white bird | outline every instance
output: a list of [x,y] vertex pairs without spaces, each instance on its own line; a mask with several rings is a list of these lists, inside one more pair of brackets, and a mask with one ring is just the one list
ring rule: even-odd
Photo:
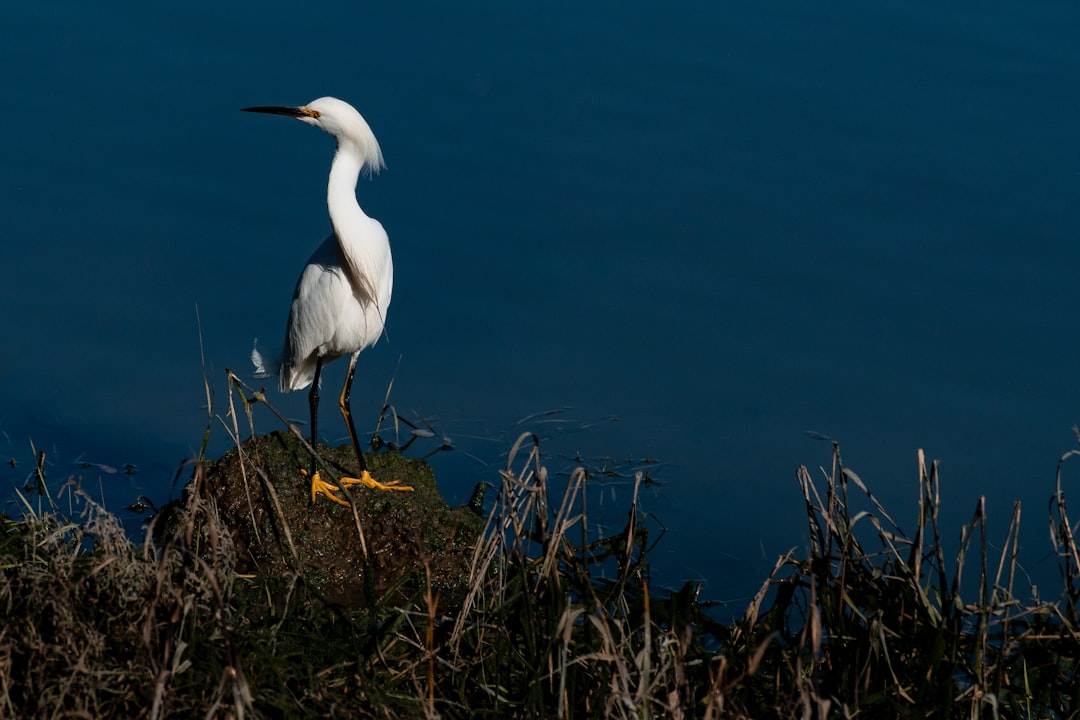
[[[352,419],[350,395],[358,353],[376,343],[383,331],[392,292],[393,270],[391,251],[387,235],[381,223],[362,212],[354,191],[361,171],[376,172],[384,166],[381,149],[367,122],[350,104],[332,97],[322,97],[300,107],[263,106],[244,108],[244,111],[289,116],[327,132],[338,142],[329,173],[327,200],[332,233],[313,253],[299,276],[293,298],[281,357],[266,357],[254,347],[251,358],[259,376],[278,376],[280,391],[287,392],[311,386],[309,397],[312,448],[317,448],[317,414],[322,364],[346,355],[351,358],[339,404],[358,460],[359,478],[341,478],[344,484],[360,483],[377,490],[412,490],[394,481],[385,484],[375,481],[368,472]],[[312,474],[312,502],[320,492],[338,504],[348,504],[333,494],[339,488],[322,480],[314,467]]]

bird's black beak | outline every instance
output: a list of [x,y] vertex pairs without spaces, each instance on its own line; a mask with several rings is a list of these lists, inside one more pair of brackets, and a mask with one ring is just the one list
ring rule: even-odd
[[305,106],[297,107],[271,106],[244,107],[241,111],[269,114],[279,115],[296,118],[312,117],[315,118],[319,117],[319,113],[310,109]]

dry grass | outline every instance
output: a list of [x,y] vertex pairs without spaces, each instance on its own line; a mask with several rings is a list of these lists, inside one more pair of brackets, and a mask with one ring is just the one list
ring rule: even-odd
[[[0,717],[626,717],[701,718],[948,717],[1080,717],[1078,610],[1080,561],[1059,472],[1049,518],[1064,587],[1057,602],[1030,601],[1027,588],[1017,588],[1019,505],[1003,542],[989,543],[982,498],[951,552],[939,524],[938,470],[919,457],[921,493],[914,533],[904,533],[834,448],[832,466],[815,479],[805,467],[797,472],[812,539],[807,557],[783,556],[741,618],[727,626],[710,616],[693,582],[673,592],[652,587],[647,558],[649,539],[637,494],[646,477],[638,474],[624,524],[614,532],[591,535],[588,509],[591,475],[583,468],[556,483],[548,476],[535,438],[526,433],[514,445],[486,513],[486,528],[474,547],[465,594],[450,601],[430,581],[420,594],[347,606],[331,603],[305,581],[302,568],[270,576],[237,574],[237,551],[200,462],[194,462],[183,502],[155,520],[154,537],[135,547],[112,516],[69,482],[40,505],[28,499],[24,518],[0,523]],[[251,441],[241,442],[239,428],[265,396],[230,386],[228,429],[243,457]],[[297,535],[285,529],[281,550],[295,566]],[[266,470],[251,464],[245,470],[256,483]]]
[[938,521],[940,506],[938,464],[927,466],[921,451],[918,458],[921,487],[917,526],[911,538],[902,531],[855,473],[843,466],[838,446],[834,446],[832,468],[817,485],[804,467],[798,475],[807,508],[812,545],[809,559],[784,562],[794,571],[782,580],[770,613],[784,619],[777,627],[780,650],[771,657],[775,680],[798,683],[802,716],[943,717],[1036,717],[1071,718],[1080,716],[1080,677],[1077,673],[1080,645],[1076,622],[1077,554],[1065,509],[1060,474],[1050,521],[1062,567],[1065,590],[1059,602],[1032,601],[1030,588],[1016,589],[1021,508],[1017,502],[999,555],[989,553],[984,498],[977,499],[970,523],[961,527],[955,552],[949,553]]

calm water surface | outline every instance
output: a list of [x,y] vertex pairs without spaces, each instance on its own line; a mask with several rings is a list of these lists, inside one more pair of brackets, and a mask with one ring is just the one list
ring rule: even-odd
[[[508,445],[524,429],[538,432],[553,470],[570,470],[576,458],[625,471],[654,458],[647,507],[669,531],[653,560],[663,579],[699,578],[738,612],[779,553],[805,542],[795,467],[828,464],[830,447],[806,431],[840,440],[848,462],[907,527],[914,512],[916,448],[940,459],[948,523],[968,518],[978,495],[987,494],[991,518],[1003,524],[1015,499],[1025,502],[1025,563],[1038,581],[1053,577],[1043,516],[1058,456],[1076,443],[1070,427],[1080,421],[1076,275],[1080,254],[1080,50],[1076,4],[802,3],[730,3],[424,4],[337,8],[265,3],[257,14],[212,4],[7,3],[0,11],[0,58],[8,69],[0,148],[3,267],[0,361],[0,445],[21,463],[0,476],[15,485],[30,471],[29,438],[49,451],[52,478],[77,473],[119,505],[142,493],[164,502],[178,464],[197,449],[207,418],[199,333],[217,414],[225,413],[225,367],[247,373],[252,338],[279,344],[297,271],[328,229],[324,191],[332,141],[301,124],[238,112],[254,104],[299,104],[328,93],[354,102],[379,135],[389,168],[357,189],[361,204],[389,229],[397,271],[387,339],[362,356],[353,406],[371,428],[391,377],[395,407],[449,435],[458,450],[433,457],[445,495],[462,503],[478,479],[494,480]],[[605,485],[594,520],[617,523],[628,480]],[[306,418],[305,395],[276,398],[292,417]],[[326,407],[327,440],[344,441],[340,419]],[[229,446],[219,426],[210,445],[215,455]],[[106,471],[130,461],[140,468],[134,476]],[[344,367],[328,370],[328,388],[340,384]]]

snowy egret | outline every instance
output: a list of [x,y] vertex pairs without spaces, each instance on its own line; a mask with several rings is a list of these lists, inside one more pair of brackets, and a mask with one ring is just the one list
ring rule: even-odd
[[[356,199],[355,188],[361,171],[376,172],[384,166],[380,147],[366,120],[350,104],[332,97],[322,97],[300,107],[263,106],[244,108],[244,111],[288,116],[327,132],[336,139],[337,147],[329,173],[327,200],[332,233],[312,254],[300,275],[293,296],[281,357],[260,354],[256,344],[251,357],[258,375],[265,377],[278,376],[280,391],[287,392],[311,386],[309,397],[312,448],[317,447],[317,415],[322,364],[346,355],[351,358],[339,402],[357,458],[359,478],[342,478],[343,485],[362,484],[373,489],[407,491],[413,489],[393,481],[384,484],[374,480],[367,469],[352,419],[350,395],[358,354],[376,342],[383,331],[392,292],[393,272],[391,249],[383,225],[363,212]],[[311,478],[312,503],[320,492],[339,504],[348,505],[332,493],[340,488],[322,480],[314,467]]]

